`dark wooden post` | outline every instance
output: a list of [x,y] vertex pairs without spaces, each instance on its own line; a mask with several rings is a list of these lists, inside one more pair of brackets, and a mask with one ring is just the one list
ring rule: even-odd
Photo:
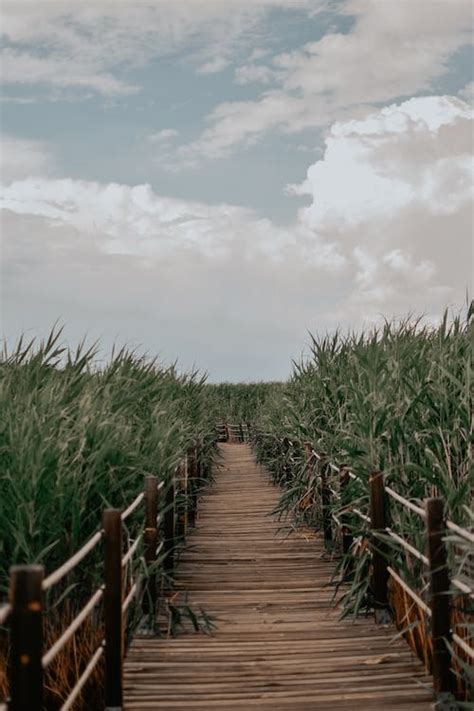
[[323,529],[325,544],[330,545],[332,541],[331,503],[331,495],[328,481],[330,468],[328,462],[324,460],[321,463],[320,477],[321,475],[321,499],[322,507]]
[[175,513],[174,509],[175,499],[175,489],[174,474],[171,472],[167,485],[165,499],[164,524],[164,539],[163,543],[164,561],[164,569],[167,574],[170,574],[174,568],[175,525]]
[[240,435],[240,442],[243,443],[244,443],[244,433],[242,423],[239,423]]
[[425,501],[426,514],[427,546],[430,574],[430,598],[432,615],[433,669],[434,688],[439,693],[447,693],[454,690],[454,676],[451,670],[451,655],[448,646],[451,640],[450,605],[449,589],[450,585],[446,546],[444,540],[446,530],[443,501],[439,498],[430,498]]
[[305,440],[304,445],[304,453],[306,468],[307,481],[308,485],[310,484],[313,472],[314,461],[313,460],[313,450],[311,442]]
[[157,543],[157,519],[158,499],[157,478],[151,475],[146,477],[145,482],[145,525],[144,532],[145,560],[147,567],[147,575],[143,592],[142,605],[143,612],[155,616],[157,596],[156,561]]
[[[186,475],[187,464],[185,461],[181,460],[176,469],[174,474],[174,487],[175,491],[174,498],[175,520],[175,536],[178,540],[183,537],[185,533],[186,507],[186,497],[187,499],[186,483],[187,473]],[[184,493],[184,497],[180,495]]]
[[121,512],[115,509],[106,509],[103,514],[103,523],[105,547],[105,589],[104,593],[105,641],[105,663],[106,667],[105,692],[105,703],[106,709],[116,710],[122,708],[123,702],[123,671],[124,639],[122,606],[123,602],[122,559],[122,525]]
[[289,438],[285,436],[282,440],[283,464],[283,470],[282,474],[284,482],[289,482],[291,474],[289,463],[290,442]]
[[[353,541],[353,537],[347,522],[349,516],[345,513],[341,515],[342,525],[341,531],[342,537],[342,552],[344,556],[347,556],[344,571],[347,576],[351,575],[353,571],[353,561],[352,556],[349,555]],[[342,467],[340,470],[340,480],[341,502],[344,508],[348,505],[346,490],[350,480],[348,468]]]
[[198,487],[200,486],[200,448],[198,445],[194,445],[189,451],[188,458],[190,465],[190,470],[189,474],[190,478],[189,484],[190,496],[190,502],[188,515],[189,525],[194,527],[196,520]]
[[387,548],[385,543],[377,537],[377,533],[383,533],[387,525],[387,520],[383,472],[373,472],[369,477],[370,493],[370,503],[372,538],[372,588],[374,599],[375,618],[376,622],[387,622],[388,613],[388,581],[387,558]]
[[42,584],[44,573],[43,566],[13,566],[10,571],[10,601],[12,608],[10,619],[10,656],[9,663],[10,693],[11,699],[9,705],[10,711],[41,711],[43,707],[43,670],[42,665],[43,643],[43,601]]

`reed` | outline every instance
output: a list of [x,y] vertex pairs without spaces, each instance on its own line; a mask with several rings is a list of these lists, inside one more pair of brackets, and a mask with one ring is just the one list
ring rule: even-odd
[[[47,575],[73,554],[100,526],[102,510],[107,507],[124,508],[143,488],[146,474],[155,474],[159,481],[168,478],[190,446],[200,441],[202,464],[208,465],[214,455],[214,422],[204,403],[205,379],[197,373],[181,374],[173,367],[166,367],[126,349],[118,350],[105,365],[98,366],[96,349],[82,345],[74,352],[61,344],[62,332],[56,328],[45,342],[21,342],[11,351],[4,350],[0,364],[0,600],[6,600],[9,568],[13,564],[38,563],[44,565]],[[101,581],[102,555],[100,547],[46,596],[45,638],[54,640]],[[48,708],[57,708],[96,642],[97,629],[93,623],[88,623],[55,661],[48,676]],[[0,631],[0,689],[6,695],[5,665],[8,649],[8,636]],[[137,513],[126,523],[133,538]],[[93,684],[84,698],[85,708],[91,708],[89,694],[95,694]],[[139,553],[139,565],[143,565],[143,553]]]

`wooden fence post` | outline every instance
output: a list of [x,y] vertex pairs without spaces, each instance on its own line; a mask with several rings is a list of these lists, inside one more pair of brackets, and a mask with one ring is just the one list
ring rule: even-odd
[[330,545],[332,541],[331,503],[331,495],[329,485],[328,483],[329,465],[324,459],[321,463],[321,497],[322,509],[323,529],[325,544]]
[[194,445],[188,449],[187,462],[188,460],[188,494],[187,517],[188,526],[194,526],[195,520],[195,500],[196,478],[196,467],[197,463],[196,454],[196,446]]
[[10,570],[10,601],[12,608],[10,620],[11,639],[9,664],[10,692],[11,699],[9,705],[10,711],[41,711],[43,707],[43,693],[44,689],[42,661],[43,647],[43,601],[42,584],[44,573],[43,566],[13,566]]
[[244,443],[244,433],[242,423],[239,423],[240,437],[240,442],[243,443]]
[[114,509],[107,509],[103,512],[104,546],[105,589],[104,593],[105,661],[106,668],[105,689],[105,708],[115,711],[120,710],[123,704],[123,672],[124,638],[122,605],[123,601],[122,552],[122,526],[121,511]]
[[163,543],[164,559],[164,569],[167,574],[170,574],[174,568],[175,525],[175,488],[174,473],[171,473],[167,485],[165,499],[164,526],[164,539]]
[[[157,547],[157,525],[158,497],[157,480],[156,476],[151,475],[146,477],[145,482],[145,525],[144,532],[145,560],[147,567],[147,575],[144,588],[142,602],[142,607],[144,614],[151,614],[154,618],[156,610],[157,592],[156,559]],[[151,573],[150,569],[155,566]]]
[[[347,522],[349,516],[345,513],[341,515],[342,525],[341,531],[342,537],[342,552],[344,556],[348,556],[346,562],[344,571],[346,576],[350,576],[353,571],[353,564],[354,562],[351,556],[349,556],[353,541],[353,537]],[[346,496],[345,492],[350,480],[348,468],[342,467],[340,470],[340,482],[341,502],[343,506],[347,506]]]
[[381,539],[377,537],[377,533],[383,533],[387,525],[387,518],[383,472],[373,472],[369,477],[370,493],[370,504],[372,539],[372,586],[374,601],[375,618],[376,622],[386,622],[388,617],[388,581],[387,558],[387,546]]
[[435,690],[440,694],[452,692],[454,688],[454,676],[451,670],[451,654],[448,646],[451,640],[450,601],[449,589],[450,585],[446,546],[444,540],[446,529],[443,500],[439,498],[430,498],[425,501],[426,517],[427,547],[430,575],[430,599],[432,615],[431,619],[433,650],[433,677]]
[[282,440],[281,445],[282,443],[283,457],[284,461],[283,468],[282,477],[285,482],[289,482],[291,473],[289,463],[288,461],[290,449],[290,442],[289,438],[285,436]]
[[[177,539],[182,538],[185,533],[186,519],[187,479],[187,457],[185,461],[181,460],[176,469],[174,478],[175,484],[174,506],[175,508],[175,535]],[[183,492],[185,496],[180,496]],[[184,502],[180,500],[184,498]]]

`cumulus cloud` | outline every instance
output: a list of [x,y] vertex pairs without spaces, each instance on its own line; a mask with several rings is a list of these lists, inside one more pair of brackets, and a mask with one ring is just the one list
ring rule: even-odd
[[36,326],[43,331],[59,317],[73,324],[78,339],[86,330],[110,343],[121,333],[128,338],[171,357],[184,356],[184,364],[210,368],[215,378],[284,377],[291,358],[303,347],[306,331],[350,327],[415,310],[433,319],[447,306],[460,306],[471,281],[472,233],[471,111],[466,103],[454,97],[419,97],[349,120],[335,122],[327,134],[324,157],[309,167],[306,180],[291,189],[310,198],[310,204],[300,209],[293,224],[282,227],[246,208],[225,204],[213,205],[161,196],[148,185],[133,186],[44,177],[15,180],[4,188],[4,331]]
[[[208,125],[197,140],[181,148],[180,157],[187,164],[206,158],[226,157],[239,145],[252,145],[262,136],[272,131],[289,132],[325,125],[333,121],[353,115],[358,107],[385,102],[428,89],[434,80],[446,72],[449,58],[462,46],[470,43],[472,27],[472,6],[470,0],[454,0],[448,3],[436,0],[415,0],[408,2],[369,0],[352,0],[338,6],[338,13],[354,18],[354,24],[349,32],[330,32],[317,41],[308,43],[298,49],[272,57],[271,71],[275,83],[256,100],[228,102],[218,105],[207,117]],[[237,79],[244,83],[260,73],[265,81],[271,73],[260,67],[251,65],[237,70]]]
[[108,184],[68,179],[51,179],[32,178],[13,182],[4,188],[0,206],[19,215],[33,215],[45,218],[52,227],[62,225],[74,228],[81,234],[97,235],[99,248],[106,253],[155,258],[188,251],[194,251],[204,257],[212,259],[224,255],[231,257],[236,249],[251,258],[283,262],[294,250],[312,266],[335,270],[340,268],[342,260],[331,244],[319,244],[317,239],[303,224],[295,230],[279,227],[267,219],[261,218],[252,210],[225,204],[213,205],[160,196],[147,184],[131,186],[112,183]]
[[318,234],[321,240],[332,239],[351,265],[353,289],[348,311],[356,318],[361,308],[403,312],[418,304],[432,312],[442,308],[443,303],[461,303],[465,289],[472,284],[472,213],[473,177],[471,156],[472,144],[472,111],[467,104],[453,97],[421,97],[384,108],[361,119],[335,123],[327,135],[324,157],[308,168],[307,178],[302,184],[289,186],[290,193],[311,196],[311,205],[300,210],[299,221]]

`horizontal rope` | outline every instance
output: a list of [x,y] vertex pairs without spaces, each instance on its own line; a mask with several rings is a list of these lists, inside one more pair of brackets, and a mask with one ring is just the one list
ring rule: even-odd
[[370,518],[364,514],[358,509],[356,508],[352,508],[351,511],[357,515],[362,519],[370,524],[371,522]]
[[121,564],[123,568],[124,567],[125,567],[132,557],[141,541],[143,537],[143,533],[140,533],[140,534],[136,539],[127,552],[122,558]]
[[431,617],[432,613],[431,609],[405,582],[389,565],[387,568],[387,570],[392,577],[396,580],[405,591],[427,615]]
[[75,568],[96,545],[103,538],[103,530],[100,530],[80,549],[55,571],[45,578],[42,584],[42,589],[45,591],[49,589],[59,582],[65,575]]
[[42,658],[42,666],[46,669],[53,660],[71,638],[103,596],[103,589],[102,587],[97,590],[68,627],[50,649]]
[[446,523],[446,527],[457,534],[462,537],[469,542],[474,543],[474,533],[470,532],[451,521],[447,519]]
[[460,636],[453,632],[452,637],[453,641],[472,659],[474,659],[474,649],[465,642]]
[[424,509],[414,504],[405,498],[389,487],[384,487],[387,494],[407,508],[413,511],[423,518],[426,518],[426,513]]
[[8,619],[11,613],[12,609],[11,605],[10,604],[6,604],[1,607],[0,608],[0,625],[3,625]]
[[394,532],[389,528],[385,528],[390,537],[397,541],[402,547],[425,564],[425,565],[429,565],[429,559],[415,548],[409,544],[406,540]]
[[474,590],[468,586],[468,585],[456,578],[452,578],[451,583],[458,589],[462,592],[474,598]]
[[95,652],[90,660],[81,676],[79,678],[66,701],[61,708],[61,711],[69,711],[77,699],[82,689],[91,675],[103,653],[104,649],[102,644]]
[[144,492],[141,492],[132,502],[127,509],[125,509],[121,515],[122,521],[125,521],[139,506],[145,498]]
[[122,613],[125,614],[135,595],[137,591],[137,583],[134,583],[131,588],[126,598],[123,603],[122,608]]

